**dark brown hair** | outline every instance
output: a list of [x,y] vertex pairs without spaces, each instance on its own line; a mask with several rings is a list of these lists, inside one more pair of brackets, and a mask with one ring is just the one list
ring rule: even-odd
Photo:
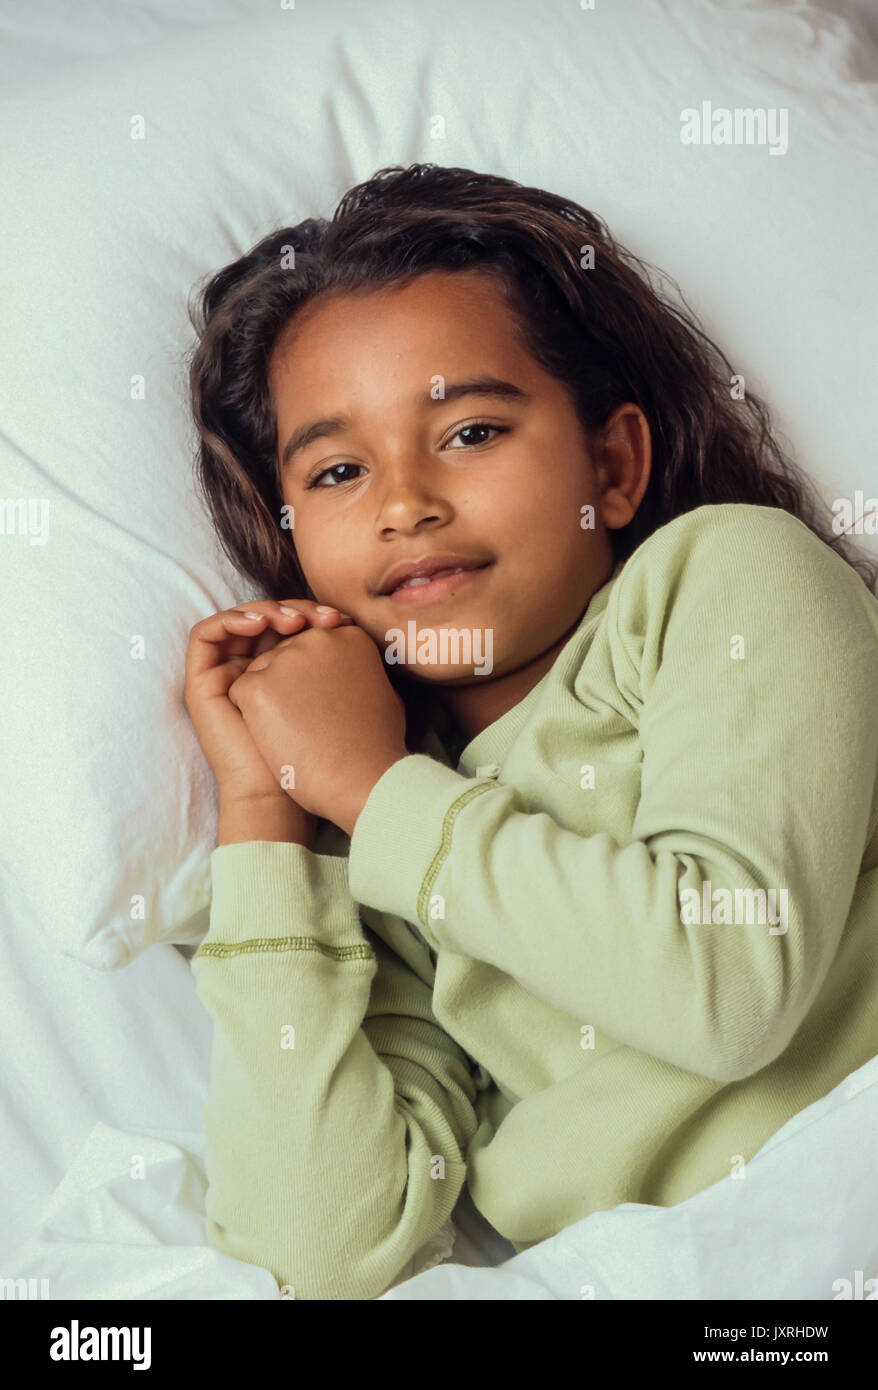
[[[705,504],[739,502],[780,508],[793,514],[856,569],[870,590],[878,584],[878,565],[831,530],[825,504],[810,479],[787,457],[773,435],[767,405],[750,391],[739,401],[729,393],[734,369],[717,345],[704,333],[673,281],[682,309],[671,302],[652,267],[619,245],[600,217],[563,197],[501,177],[429,164],[387,167],[345,193],[331,219],[313,218],[271,232],[245,254],[197,287],[188,309],[198,340],[190,359],[191,405],[200,439],[196,478],[224,550],[236,568],[271,598],[313,597],[297,560],[292,531],[284,528],[275,417],[268,381],[268,362],[279,333],[297,311],[324,291],[356,293],[405,284],[425,272],[480,270],[496,277],[531,355],[567,388],[587,438],[595,435],[620,403],[633,402],[643,410],[652,434],[653,462],[647,491],[630,525],[610,533],[616,563],[669,520]],[[593,248],[594,268],[585,268],[588,247]]]

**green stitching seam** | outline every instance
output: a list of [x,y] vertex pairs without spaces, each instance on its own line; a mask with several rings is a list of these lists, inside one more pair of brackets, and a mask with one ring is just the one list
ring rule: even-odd
[[366,943],[340,947],[331,946],[312,937],[299,936],[274,938],[252,938],[239,943],[203,942],[193,956],[193,961],[203,956],[230,957],[245,953],[262,953],[303,950],[315,951],[334,960],[375,959],[375,952]]
[[443,821],[440,845],[423,880],[416,904],[419,920],[429,932],[429,926],[426,916],[426,908],[433,885],[450,850],[454,821],[467,803],[474,797],[493,788],[497,784],[491,780],[476,784],[463,793],[449,806]]

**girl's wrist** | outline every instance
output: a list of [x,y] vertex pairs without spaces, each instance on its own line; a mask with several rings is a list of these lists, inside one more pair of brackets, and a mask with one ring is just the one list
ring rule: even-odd
[[298,843],[309,849],[313,848],[315,826],[313,817],[284,793],[239,797],[220,793],[217,846],[259,840],[268,840]]

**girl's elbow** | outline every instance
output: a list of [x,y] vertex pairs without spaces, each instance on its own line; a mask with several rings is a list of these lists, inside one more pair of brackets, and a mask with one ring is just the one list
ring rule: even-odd
[[712,1069],[708,1076],[726,1085],[745,1080],[761,1071],[778,1059],[786,1049],[798,1028],[800,1020],[791,1018],[787,1013],[762,1026],[755,1035],[751,1028],[745,1036],[723,1040],[722,1045],[712,1048]]

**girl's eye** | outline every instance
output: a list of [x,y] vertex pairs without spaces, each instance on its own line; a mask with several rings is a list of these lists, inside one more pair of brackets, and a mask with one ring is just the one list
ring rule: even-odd
[[[306,491],[319,486],[331,486],[349,481],[350,479],[337,476],[339,470],[358,468],[362,465],[342,462],[320,471],[306,484]],[[472,431],[486,431],[498,435],[508,432],[508,427],[494,426],[485,422],[475,421],[459,428],[451,438],[456,438]],[[474,448],[488,441],[484,439],[470,442],[469,448]],[[322,479],[334,477],[334,482],[330,484],[323,484]]]
[[[474,421],[462,427],[451,437],[452,439],[471,431],[493,431],[495,435],[507,432],[507,427],[492,426],[486,422],[478,421]],[[471,447],[477,447],[479,443],[489,442],[484,439],[471,444]]]
[[[319,485],[324,477],[335,474],[337,470],[348,468],[354,469],[362,466],[351,463],[339,463],[317,473],[306,485],[306,490],[309,490]],[[345,478],[337,478],[335,482],[345,482],[349,480]]]

